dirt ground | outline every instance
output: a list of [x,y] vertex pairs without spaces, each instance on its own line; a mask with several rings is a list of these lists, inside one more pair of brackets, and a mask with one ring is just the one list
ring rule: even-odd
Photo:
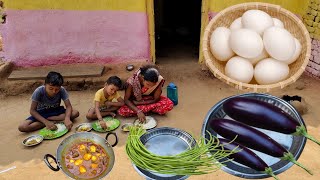
[[[43,156],[48,153],[55,155],[58,145],[64,138],[73,134],[75,130],[74,129],[63,137],[53,140],[46,140],[37,146],[29,148],[25,147],[21,144],[22,140],[28,136],[38,132],[28,133],[21,133],[17,130],[18,124],[22,122],[29,114],[30,99],[32,90],[42,82],[25,81],[19,82],[4,82],[2,85],[2,95],[0,103],[0,126],[2,130],[0,134],[1,139],[0,144],[1,151],[0,158],[0,171],[15,166],[15,169],[0,174],[0,179],[22,179],[26,178],[39,179],[68,179],[62,171],[56,172],[49,169],[43,161]],[[160,67],[161,73],[167,80],[165,86],[170,82],[177,84],[179,91],[179,104],[170,112],[164,116],[154,116],[158,121],[158,127],[168,126],[182,129],[190,133],[200,136],[202,125],[209,109],[219,101],[229,96],[245,93],[233,88],[215,78],[208,71],[202,71],[200,66],[197,62],[196,55],[187,57],[178,53],[169,57],[160,57],[157,63]],[[307,126],[308,132],[317,139],[320,139],[320,122],[318,117],[320,116],[320,98],[319,93],[320,85],[320,81],[303,75],[297,82],[282,90],[275,91],[270,94],[278,96],[286,94],[302,96],[308,104],[309,109],[308,113],[302,116]],[[86,122],[85,115],[92,104],[93,97],[96,90],[102,86],[105,77],[114,74],[116,74],[124,78],[128,77],[132,72],[126,72],[123,65],[106,65],[111,68],[106,71],[104,77],[83,80],[79,79],[70,79],[69,90],[82,90],[80,91],[69,91],[71,102],[74,108],[80,111],[80,117],[75,120],[74,127],[79,123]],[[305,179],[312,180],[320,180],[320,160],[319,155],[320,151],[320,147],[312,142],[308,141],[298,161],[310,168],[314,173],[313,177],[295,165],[286,171],[278,175],[279,179],[301,180]],[[134,170],[125,152],[125,147],[126,139],[128,134],[123,132],[119,128],[115,131],[119,137],[119,144],[114,149],[116,160],[112,170],[106,178],[115,180],[140,179],[145,179]],[[231,175],[221,170],[218,172],[206,175],[196,176],[192,176],[188,179],[201,180],[213,179],[236,180],[241,178]],[[121,123],[132,122],[135,118],[130,118],[126,119],[119,117]],[[19,95],[20,91],[13,92],[17,88],[23,89],[23,93]],[[3,87],[13,88],[4,91]],[[166,91],[164,87],[164,95],[166,95]],[[10,94],[10,91],[12,96],[3,96]],[[73,83],[74,89],[71,88]],[[98,134],[104,136],[104,134]]]

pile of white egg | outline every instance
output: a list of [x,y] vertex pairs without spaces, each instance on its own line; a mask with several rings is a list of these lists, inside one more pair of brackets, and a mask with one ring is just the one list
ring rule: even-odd
[[295,62],[301,53],[301,45],[298,39],[293,36],[290,32],[285,29],[282,21],[276,18],[273,18],[265,12],[260,10],[248,10],[240,17],[233,21],[229,28],[225,27],[219,27],[214,30],[210,38],[210,49],[214,57],[220,61],[227,61],[225,67],[225,74],[229,77],[240,82],[247,83],[251,82],[254,78],[259,85],[271,84],[279,82],[288,78],[289,72],[289,64]]

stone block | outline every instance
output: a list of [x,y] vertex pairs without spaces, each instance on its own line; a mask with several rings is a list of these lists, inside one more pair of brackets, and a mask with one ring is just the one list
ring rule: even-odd
[[[0,77],[3,78],[7,76],[8,76],[9,72],[10,74],[12,70],[14,65],[13,64],[12,62],[3,62],[4,63],[0,64]],[[1,62],[3,61],[0,61]]]

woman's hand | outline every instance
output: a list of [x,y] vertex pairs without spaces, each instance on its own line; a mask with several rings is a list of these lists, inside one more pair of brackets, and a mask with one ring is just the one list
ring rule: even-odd
[[140,122],[141,123],[145,123],[146,119],[145,115],[141,110],[139,111],[138,111],[137,115]]
[[132,100],[134,101],[132,101],[134,105],[138,105],[140,101]]

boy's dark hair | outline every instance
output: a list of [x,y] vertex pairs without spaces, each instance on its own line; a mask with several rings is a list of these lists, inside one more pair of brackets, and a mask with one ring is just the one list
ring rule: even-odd
[[159,74],[157,67],[153,65],[145,65],[141,67],[140,70],[141,75],[145,76],[144,77],[144,80],[151,82],[158,82],[158,78]]
[[108,85],[112,84],[120,89],[122,88],[122,82],[120,78],[116,76],[111,76],[111,78],[110,76],[106,82]]
[[60,73],[52,71],[51,72],[50,71],[46,77],[45,82],[45,84],[49,84],[53,86],[62,86],[62,85],[64,82],[63,77]]

